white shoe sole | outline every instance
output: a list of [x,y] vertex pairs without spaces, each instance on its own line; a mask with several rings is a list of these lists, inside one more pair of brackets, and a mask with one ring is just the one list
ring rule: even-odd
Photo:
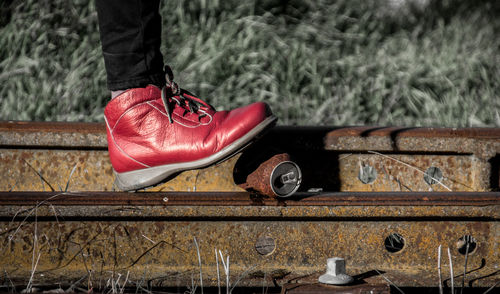
[[274,116],[270,116],[243,136],[234,142],[218,152],[208,157],[194,161],[163,165],[127,172],[119,173],[115,171],[115,184],[120,190],[127,191],[136,190],[156,185],[172,175],[182,171],[201,168],[217,163],[226,159],[237,153],[249,145],[253,139],[265,130],[272,126],[278,119]]

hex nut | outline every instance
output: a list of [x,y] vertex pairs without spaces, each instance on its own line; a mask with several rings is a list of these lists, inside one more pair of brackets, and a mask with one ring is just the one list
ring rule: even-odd
[[346,274],[345,259],[338,257],[328,258],[327,263],[327,272],[319,277],[319,281],[320,283],[336,285],[342,285],[351,283],[354,279],[350,276]]

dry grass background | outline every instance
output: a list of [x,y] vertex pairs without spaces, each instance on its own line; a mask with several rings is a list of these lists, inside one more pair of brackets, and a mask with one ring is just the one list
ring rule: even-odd
[[[240,106],[258,100],[269,102],[283,124],[320,125],[343,125],[366,124],[415,126],[500,126],[500,1],[430,0],[288,0],[252,0],[248,1],[226,0],[162,1],[163,26],[165,61],[173,67],[179,83],[220,109]],[[0,119],[19,120],[103,121],[103,109],[110,95],[105,87],[105,74],[99,39],[94,1],[82,0],[7,0],[0,3]]]

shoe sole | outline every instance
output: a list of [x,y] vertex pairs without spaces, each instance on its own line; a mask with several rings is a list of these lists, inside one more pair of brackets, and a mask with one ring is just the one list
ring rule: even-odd
[[274,125],[278,118],[274,116],[270,116],[243,136],[234,142],[218,152],[208,157],[194,161],[164,165],[127,172],[119,173],[115,171],[115,184],[120,190],[127,191],[131,191],[150,187],[160,183],[172,175],[184,171],[206,167],[225,160],[241,151],[245,148],[260,134]]

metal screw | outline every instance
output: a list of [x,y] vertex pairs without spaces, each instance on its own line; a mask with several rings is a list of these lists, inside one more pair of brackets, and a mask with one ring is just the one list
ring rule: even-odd
[[269,255],[273,253],[276,247],[276,243],[274,239],[273,238],[269,236],[263,235],[258,238],[256,242],[255,247],[256,251],[261,255]]
[[327,284],[339,285],[351,283],[354,278],[346,274],[345,259],[338,257],[333,258],[328,258],[327,263],[327,270],[325,274],[319,277],[319,282]]
[[424,175],[424,179],[427,184],[432,185],[437,183],[437,181],[441,182],[443,179],[443,174],[441,170],[437,167],[431,166],[426,171]]
[[358,175],[358,179],[364,184],[370,184],[374,182],[376,180],[377,176],[377,172],[375,168],[369,165],[362,165],[360,162],[359,167],[360,167]]

